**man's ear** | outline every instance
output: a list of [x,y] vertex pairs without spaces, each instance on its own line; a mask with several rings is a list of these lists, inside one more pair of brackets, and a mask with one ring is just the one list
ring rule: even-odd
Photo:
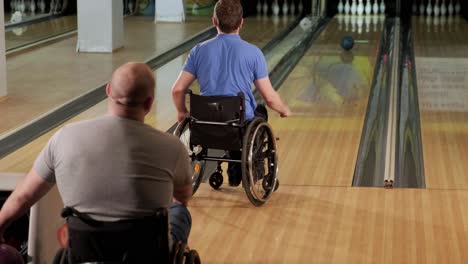
[[107,96],[110,96],[110,83],[111,82],[107,83],[106,88],[106,92]]
[[244,21],[242,17],[241,22],[239,28],[239,30],[241,30],[243,26],[243,23]]
[[212,16],[212,22],[215,27],[218,27],[219,25],[218,19],[214,16]]
[[144,102],[144,108],[147,113],[151,110],[154,100],[154,97],[148,97]]

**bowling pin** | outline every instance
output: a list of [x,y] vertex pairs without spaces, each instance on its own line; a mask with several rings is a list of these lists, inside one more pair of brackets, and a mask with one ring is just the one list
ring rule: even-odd
[[43,13],[45,12],[46,6],[44,0],[40,0],[39,5],[40,12]]
[[130,15],[131,13],[132,15],[134,11],[133,6],[133,1],[131,0],[128,2],[128,7]]
[[345,0],[346,2],[344,8],[345,15],[346,14],[350,14],[350,7],[349,0]]
[[445,0],[440,0],[442,1],[440,9],[440,12],[441,16],[445,16],[447,12],[447,8],[445,4]]
[[263,9],[263,13],[265,16],[268,12],[268,5],[266,0],[264,0]]
[[303,8],[303,2],[302,1],[304,0],[300,0],[298,7],[299,13],[302,14]]
[[416,15],[417,9],[416,0],[413,0],[412,7],[412,15]]
[[357,9],[356,0],[352,0],[351,10],[351,14],[354,15],[356,15]]
[[435,17],[439,16],[440,8],[439,10],[438,0],[435,0],[434,9],[433,7],[434,16],[437,16]]
[[385,8],[386,10],[385,3],[384,1],[386,0],[381,0],[380,7],[380,12],[381,14],[385,14]]
[[359,0],[359,4],[357,6],[357,14],[361,16],[364,12],[364,6],[362,2],[362,0]]
[[431,0],[428,0],[428,4],[426,8],[426,12],[427,16],[431,16],[432,12],[432,9]]
[[344,6],[342,0],[340,0],[337,8],[338,12],[338,14],[342,14],[344,9]]
[[419,7],[419,13],[422,17],[425,13],[424,0],[421,0]]
[[35,13],[36,7],[35,0],[31,0],[30,5],[30,9],[33,14]]
[[287,15],[289,10],[288,10],[289,8],[287,0],[284,0],[282,9],[283,15]]
[[292,15],[295,15],[295,11],[296,11],[295,7],[295,3],[294,0],[291,0],[291,4],[290,11]]
[[461,10],[461,6],[459,0],[456,0],[455,8],[454,8],[456,16],[457,15],[459,14]]
[[256,7],[257,15],[261,14],[262,8],[261,1],[259,0],[257,0],[257,6]]
[[448,7],[448,14],[449,16],[453,15],[454,11],[454,7],[452,1],[453,0],[450,0]]
[[373,12],[376,16],[378,14],[379,10],[378,0],[374,0],[373,8]]
[[280,9],[277,1],[279,0],[274,0],[273,9],[273,14],[276,16],[280,15],[279,14]]
[[367,0],[365,7],[365,11],[366,15],[370,15],[372,11],[372,8],[370,0]]

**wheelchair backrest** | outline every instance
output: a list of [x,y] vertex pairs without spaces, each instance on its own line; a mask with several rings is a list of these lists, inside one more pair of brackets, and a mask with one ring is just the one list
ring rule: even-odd
[[169,235],[168,212],[166,208],[157,209],[154,215],[143,218],[113,222],[103,222],[90,219],[73,209],[66,207],[61,215],[67,218],[68,231],[69,235],[69,257],[72,263],[101,262],[115,261],[123,263],[146,263],[150,259],[156,260],[156,263],[170,263],[171,255],[169,245]]
[[242,130],[244,126],[245,118],[245,96],[241,93],[237,96],[202,96],[190,93],[190,111],[191,119],[190,126],[191,132],[190,141],[192,145],[200,145],[206,148],[229,150],[239,150],[242,146]]

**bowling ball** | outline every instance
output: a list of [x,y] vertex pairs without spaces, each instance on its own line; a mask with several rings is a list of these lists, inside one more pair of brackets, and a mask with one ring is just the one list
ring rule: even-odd
[[341,40],[340,44],[343,49],[347,51],[351,50],[353,48],[354,44],[354,39],[350,36],[344,36]]
[[23,258],[22,257],[18,251],[14,248],[6,244],[0,244],[0,263],[5,264],[24,264]]

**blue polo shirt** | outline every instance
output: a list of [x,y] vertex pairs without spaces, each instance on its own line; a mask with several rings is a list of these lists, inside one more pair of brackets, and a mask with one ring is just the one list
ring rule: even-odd
[[200,85],[200,94],[206,96],[229,96],[236,95],[241,91],[245,94],[246,116],[246,120],[250,120],[254,118],[254,111],[257,105],[253,95],[251,87],[254,81],[268,76],[268,71],[266,62],[262,52],[259,48],[241,39],[239,35],[235,34],[219,34],[214,38],[199,44],[192,49],[184,65],[183,70],[190,73],[196,77]]

